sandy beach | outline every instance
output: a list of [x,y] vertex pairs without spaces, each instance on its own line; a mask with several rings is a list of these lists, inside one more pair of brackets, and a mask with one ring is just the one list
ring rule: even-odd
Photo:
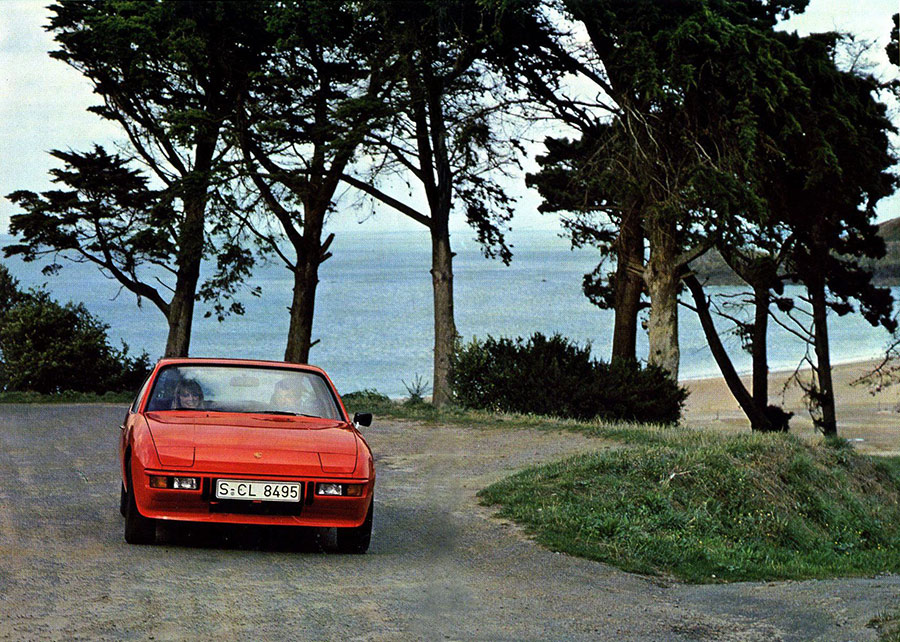
[[[900,455],[900,383],[874,395],[866,385],[852,383],[872,370],[877,362],[860,362],[833,366],[833,376],[836,393],[836,408],[839,436],[849,440],[861,452],[871,454]],[[683,423],[687,425],[704,426],[728,432],[750,432],[749,423],[728,389],[723,379],[682,380],[691,393],[686,402]],[[780,405],[795,414],[790,423],[792,434],[811,440],[821,439],[821,434],[815,430],[804,402],[802,390],[794,383],[785,389],[785,383],[792,373],[771,373],[769,379],[769,404]],[[744,377],[745,385],[750,388],[749,377]]]

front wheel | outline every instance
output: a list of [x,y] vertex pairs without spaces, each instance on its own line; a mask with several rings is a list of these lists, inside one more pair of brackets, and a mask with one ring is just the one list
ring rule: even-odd
[[127,516],[127,504],[128,500],[127,495],[125,488],[124,483],[122,483],[120,493],[120,512],[122,516]]
[[374,498],[373,498],[364,521],[359,527],[341,528],[336,528],[337,540],[337,548],[340,553],[361,554],[366,552],[370,544],[373,522]]
[[126,542],[130,544],[153,544],[155,540],[156,521],[152,519],[142,516],[138,510],[135,499],[134,486],[131,478],[129,461],[129,475],[128,480],[131,491],[126,493],[125,527],[124,536]]

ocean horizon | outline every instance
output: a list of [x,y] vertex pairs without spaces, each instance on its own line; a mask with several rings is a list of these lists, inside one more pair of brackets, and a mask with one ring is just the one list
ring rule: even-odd
[[[331,258],[321,266],[317,294],[310,362],[327,370],[341,393],[373,388],[392,397],[403,397],[417,376],[431,384],[433,344],[430,242],[427,230],[396,232],[358,230],[336,233]],[[510,265],[484,257],[470,232],[453,233],[455,314],[457,330],[464,341],[489,336],[527,337],[536,332],[562,335],[582,345],[590,344],[594,358],[608,360],[611,347],[613,312],[592,306],[581,290],[583,275],[594,270],[600,255],[591,248],[570,249],[569,241],[552,230],[515,231],[509,234],[514,256]],[[191,356],[248,358],[278,360],[283,358],[293,277],[282,263],[272,260],[256,268],[240,298],[247,314],[227,317],[223,322],[203,315],[210,307],[198,301],[192,331]],[[135,296],[107,278],[93,265],[59,261],[65,267],[56,275],[42,275],[41,269],[49,260],[26,263],[17,258],[1,260],[25,288],[44,285],[59,302],[80,302],[107,325],[111,345],[128,344],[131,355],[146,351],[154,361],[164,351],[167,325],[161,312],[146,300],[139,308]],[[884,351],[890,336],[885,330],[871,327],[860,315],[830,316],[831,353],[834,364],[876,358]],[[680,309],[681,379],[720,377],[694,312]],[[793,370],[804,357],[806,346],[790,333],[770,322],[769,349],[771,371]],[[725,344],[739,372],[748,373],[751,361],[724,319],[716,319]],[[708,292],[735,295],[744,290],[737,286],[708,287]],[[639,332],[638,357],[647,355],[646,333]],[[12,236],[0,235],[0,248],[14,241]],[[261,298],[248,295],[251,287],[261,287]],[[802,289],[791,285],[786,290],[797,294]],[[209,265],[204,265],[201,281],[209,272]],[[895,298],[900,298],[900,288],[892,288]]]

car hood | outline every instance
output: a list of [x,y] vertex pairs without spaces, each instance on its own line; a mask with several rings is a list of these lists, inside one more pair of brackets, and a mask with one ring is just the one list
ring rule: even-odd
[[147,414],[148,425],[162,466],[169,468],[192,468],[199,471],[231,475],[248,474],[306,476],[320,476],[324,474],[352,474],[356,466],[358,442],[354,428],[346,422],[317,418],[256,414],[216,413],[200,413],[193,411],[167,411]]

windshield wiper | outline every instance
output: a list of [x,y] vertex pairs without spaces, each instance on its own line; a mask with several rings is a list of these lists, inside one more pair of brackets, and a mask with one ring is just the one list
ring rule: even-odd
[[257,411],[256,414],[284,415],[287,416],[298,416],[315,418],[319,418],[318,416],[309,414],[290,412],[291,411],[270,410],[265,411]]

